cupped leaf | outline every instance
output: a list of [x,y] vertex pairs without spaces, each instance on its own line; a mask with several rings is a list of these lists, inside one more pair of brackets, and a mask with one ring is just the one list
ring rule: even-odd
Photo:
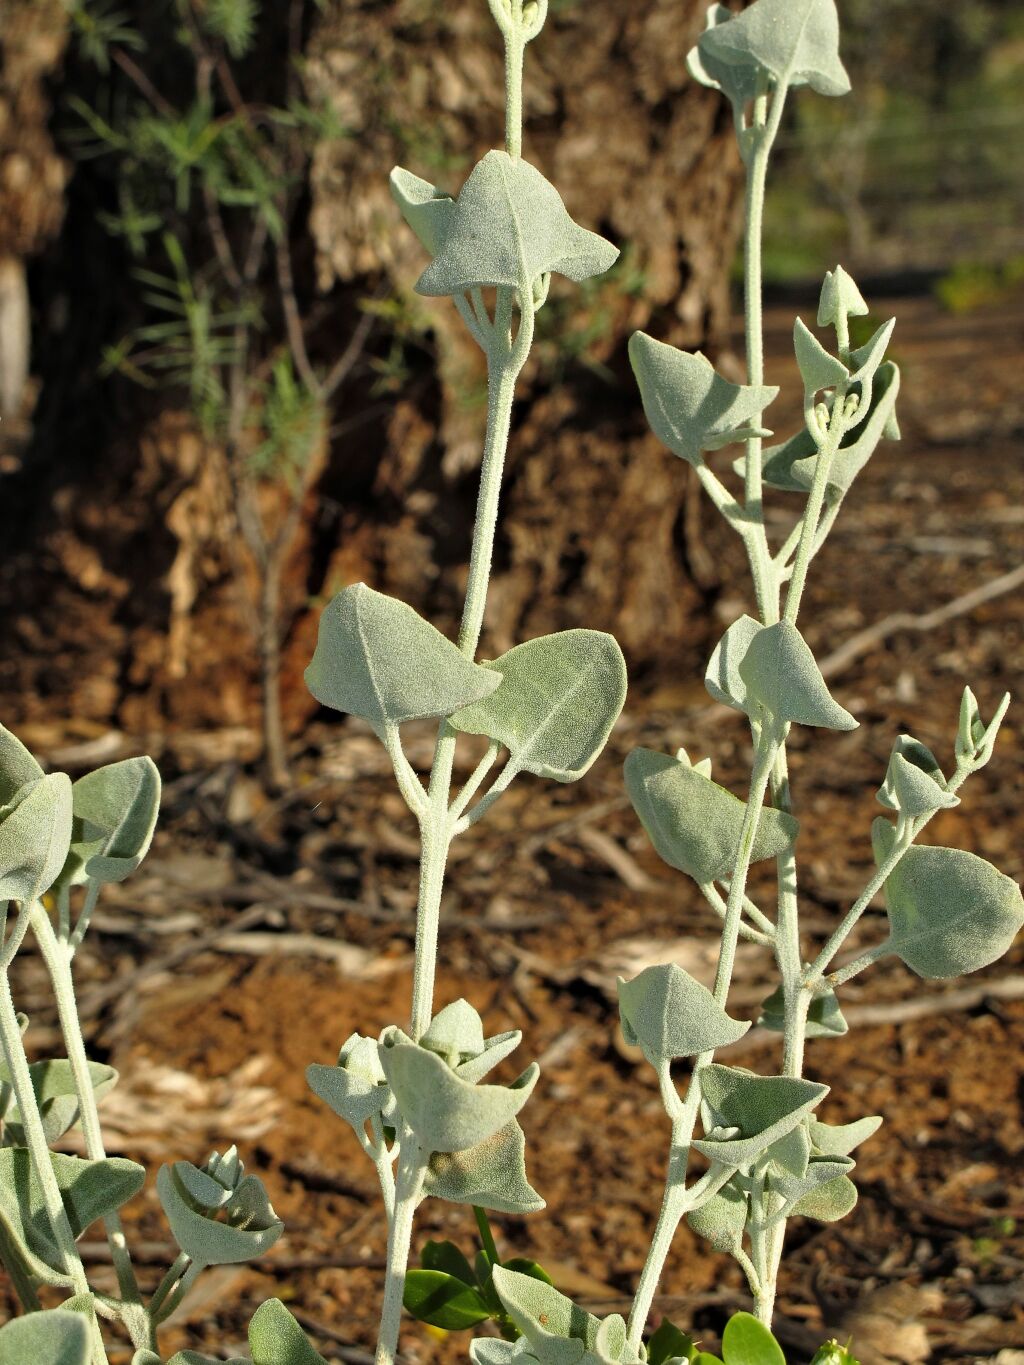
[[842,96],[850,91],[850,82],[839,56],[839,23],[834,0],[757,0],[749,8],[726,22],[709,29],[701,36],[698,45],[702,60],[765,70],[780,87],[808,84],[818,93],[829,96]]
[[748,615],[743,615],[728,628],[713,653],[705,674],[705,687],[714,700],[741,712],[748,712],[747,689],[739,671],[739,667],[751,643],[763,628],[761,623]]
[[308,689],[320,704],[366,719],[380,735],[389,727],[412,719],[447,716],[494,691],[502,682],[499,674],[473,663],[456,646],[406,604],[359,584],[346,588],[334,598],[321,615],[316,650],[304,676]]
[[210,1162],[202,1171],[186,1161],[162,1166],[157,1176],[157,1192],[177,1245],[198,1265],[207,1266],[240,1263],[262,1255],[277,1241],[283,1230],[283,1224],[274,1212],[262,1183],[256,1176],[243,1176],[241,1162],[237,1163],[237,1178],[231,1181],[227,1199],[212,1187],[218,1180],[204,1182],[197,1177],[210,1173]]
[[306,1078],[311,1090],[338,1115],[359,1131],[373,1115],[383,1112],[391,1097],[379,1058],[379,1048],[376,1040],[353,1033],[342,1046],[336,1066],[312,1064],[306,1069]]
[[854,280],[840,264],[835,270],[826,272],[820,296],[817,322],[819,327],[837,326],[852,316],[868,316],[869,308]]
[[750,1313],[738,1312],[731,1317],[724,1330],[722,1340],[722,1351],[725,1365],[786,1365],[783,1351],[769,1329]]
[[470,1342],[469,1353],[473,1365],[510,1365],[514,1358],[523,1354],[516,1343],[497,1338],[477,1337]]
[[468,1057],[457,1064],[454,1068],[458,1077],[474,1085],[481,1080],[522,1042],[522,1033],[518,1030],[511,1030],[485,1039],[483,1050],[478,1055]]
[[[730,875],[734,869],[746,806],[734,795],[679,759],[647,749],[636,749],[627,757],[624,772],[628,795],[655,848],[664,861],[704,885]],[[777,857],[796,839],[800,827],[794,817],[766,806],[761,811],[751,862]]]
[[733,1043],[746,1033],[750,1024],[730,1018],[709,990],[678,965],[672,964],[650,966],[629,982],[619,977],[618,990],[623,1033],[629,1045],[640,1046],[648,1060],[656,1069],[670,1059],[698,1055]]
[[732,1254],[741,1247],[748,1214],[748,1195],[732,1179],[709,1199],[687,1215],[686,1220],[692,1230],[707,1241],[715,1250]]
[[801,1178],[805,1175],[812,1155],[811,1143],[806,1124],[802,1122],[770,1146],[764,1155],[768,1173],[794,1176]]
[[436,256],[415,285],[417,292],[429,296],[458,295],[478,286],[504,286],[516,288],[524,298],[530,295],[535,281],[543,274],[559,273],[578,283],[608,270],[618,257],[618,250],[604,239],[574,223],[555,187],[533,166],[502,151],[491,151],[475,166],[457,198],[438,243]]
[[403,1299],[404,1308],[416,1319],[445,1330],[464,1330],[490,1318],[491,1312],[478,1290],[446,1272],[427,1269],[412,1269],[407,1274]]
[[901,735],[895,741],[884,781],[877,794],[878,801],[888,809],[902,812],[906,817],[916,817],[959,805],[959,798],[948,789],[946,780],[936,759],[929,749],[909,735]]
[[449,1065],[455,1067],[462,1061],[477,1057],[484,1050],[485,1042],[481,1016],[469,1002],[461,998],[442,1008],[433,1018],[427,1030],[420,1040],[420,1044],[444,1058]]
[[0,901],[14,900],[28,902],[39,899],[54,882],[64,864],[72,834],[72,792],[70,780],[64,773],[54,773],[31,781],[19,789],[11,800],[0,812]]
[[60,1309],[32,1313],[10,1321],[0,1328],[0,1365],[89,1365],[91,1358],[90,1335],[86,1318],[81,1314]]
[[[70,1062],[64,1058],[33,1063],[29,1070],[47,1141],[52,1144],[78,1122],[80,1116],[77,1091]],[[4,1125],[4,1145],[25,1146],[20,1110],[13,1097],[10,1074],[6,1065],[0,1063],[0,1104]],[[90,1061],[87,1065],[95,1096],[99,1099],[109,1092],[117,1082],[118,1073],[114,1068]]]
[[552,1338],[575,1339],[592,1349],[601,1325],[600,1320],[579,1307],[568,1298],[549,1285],[535,1278],[497,1266],[493,1272],[494,1287],[505,1309],[519,1330],[532,1345],[545,1346]]
[[[51,1282],[64,1274],[64,1260],[59,1246],[55,1241],[35,1168],[26,1147],[0,1148],[0,1217],[8,1234],[25,1256],[32,1270]],[[117,1210],[141,1189],[145,1179],[144,1168],[128,1160],[115,1158],[92,1161],[60,1153],[50,1153],[50,1159],[72,1231],[76,1239],[94,1222]]]
[[452,726],[459,731],[487,736],[509,749],[513,770],[528,772],[560,782],[574,782],[588,770],[602,750],[625,701],[627,683],[625,661],[614,637],[598,631],[575,629],[543,637],[522,644],[485,666],[501,674],[502,683],[495,693],[450,717]]
[[400,167],[394,167],[390,177],[391,193],[405,220],[427,252],[432,256],[437,254],[450,228],[455,211],[455,204],[452,197],[425,180]]
[[740,674],[748,690],[748,697],[759,703],[777,723],[795,722],[805,725],[840,730],[856,729],[859,722],[832,698],[811,651],[796,626],[785,620],[764,628],[753,638],[739,667]]
[[92,880],[104,883],[120,882],[138,867],[150,847],[159,811],[161,784],[158,769],[149,757],[140,756],[102,767],[78,779],[72,786],[73,824],[71,846],[59,880],[66,885]]
[[835,387],[849,379],[849,371],[843,363],[828,352],[798,317],[794,326],[794,347],[806,394],[812,395],[821,390]]
[[[702,52],[699,45],[691,49],[687,57],[687,67],[691,76],[701,84],[725,94],[739,111],[743,111],[748,103],[756,97],[758,84],[758,74],[753,66],[734,65],[717,60],[712,53]],[[725,4],[713,3],[708,6],[706,18],[706,28],[710,30],[733,19],[733,13]]]
[[829,1124],[816,1119],[811,1119],[808,1128],[810,1140],[815,1151],[824,1156],[847,1156],[876,1132],[883,1122],[881,1116],[867,1116],[861,1119],[842,1125]]
[[[924,979],[945,979],[978,970],[1001,958],[1024,925],[1024,898],[1016,882],[976,855],[944,847],[910,847],[885,882],[885,896],[890,928],[889,948],[908,966]],[[876,860],[880,866],[892,851],[896,830],[883,816],[878,818],[871,827]]]
[[851,362],[853,369],[850,383],[860,385],[864,388],[872,384],[873,380],[883,361],[896,324],[894,318],[877,329],[868,342],[851,352]]
[[776,1216],[785,1216],[797,1206],[806,1196],[812,1196],[820,1189],[847,1175],[855,1164],[850,1157],[829,1156],[810,1160],[802,1177],[787,1173],[769,1172],[769,1186],[783,1201],[783,1207]]
[[955,752],[959,763],[967,763],[976,771],[986,765],[991,758],[997,736],[1009,706],[1011,698],[1009,692],[1004,695],[991,721],[986,725],[982,719],[977,698],[970,687],[965,687],[961,702]]
[[840,1175],[835,1179],[821,1185],[803,1196],[790,1210],[790,1215],[804,1217],[823,1222],[836,1222],[847,1216],[856,1205],[858,1196],[855,1184],[845,1175]]
[[746,1166],[802,1122],[828,1092],[827,1086],[785,1076],[760,1076],[743,1069],[711,1063],[699,1072],[705,1137],[694,1142],[694,1146],[708,1157],[725,1165]]
[[253,1365],[327,1365],[326,1361],[310,1344],[300,1325],[280,1300],[271,1299],[264,1302],[257,1310],[250,1321],[248,1335]]
[[448,1153],[464,1151],[481,1143],[507,1125],[519,1112],[532,1092],[540,1070],[534,1062],[511,1086],[472,1085],[458,1075],[436,1054],[414,1043],[398,1030],[393,1028],[381,1038],[380,1059],[401,1115],[412,1129],[425,1151]]
[[539,1211],[545,1207],[545,1201],[529,1183],[525,1167],[525,1136],[515,1119],[485,1139],[466,1149],[449,1152],[435,1151],[431,1157],[424,1183],[424,1193],[455,1203],[474,1205],[497,1212],[524,1214]]
[[[844,1036],[849,1028],[834,991],[830,990],[813,999],[808,1010],[806,1032],[808,1038]],[[773,1031],[784,1033],[786,1029],[783,988],[779,986],[762,1004],[758,1025]]]
[[42,778],[44,774],[42,768],[26,746],[10,731],[0,725],[0,808],[10,803],[21,788]]
[[768,435],[761,422],[762,413],[780,392],[776,386],[738,386],[722,378],[702,353],[688,353],[654,339],[642,332],[635,332],[629,342],[629,357],[639,386],[646,417],[653,432],[674,453],[694,466],[702,463],[702,453],[755,436]]

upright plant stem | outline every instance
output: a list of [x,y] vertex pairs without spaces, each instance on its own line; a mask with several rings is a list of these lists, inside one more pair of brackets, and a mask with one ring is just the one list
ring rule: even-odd
[[406,1128],[402,1136],[403,1149],[412,1149],[412,1155],[403,1155],[397,1177],[394,1212],[389,1228],[386,1275],[379,1334],[374,1365],[394,1365],[400,1330],[406,1272],[409,1256],[415,1211],[421,1193],[426,1166],[412,1133]]
[[517,25],[506,35],[505,48],[506,118],[506,151],[513,159],[518,159],[522,152],[522,90],[525,44],[521,31]]

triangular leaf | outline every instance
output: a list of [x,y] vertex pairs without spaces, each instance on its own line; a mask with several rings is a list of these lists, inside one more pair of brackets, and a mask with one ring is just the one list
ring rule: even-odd
[[916,817],[959,805],[959,798],[948,790],[946,780],[936,759],[929,749],[909,735],[900,735],[894,743],[885,779],[877,794],[878,801],[888,809],[900,811],[907,817]]
[[[706,1137],[694,1142],[694,1146],[708,1157],[725,1165],[746,1166],[800,1123],[829,1091],[827,1086],[785,1076],[761,1076],[742,1069],[711,1063],[699,1072]],[[717,1129],[731,1133],[728,1137],[714,1136]]]
[[878,328],[867,343],[851,353],[851,361],[854,371],[851,377],[851,383],[865,386],[871,384],[879,368],[884,360],[887,348],[895,327],[895,318]]
[[820,1154],[826,1156],[847,1156],[876,1132],[883,1122],[880,1116],[868,1116],[844,1125],[828,1124],[816,1119],[810,1119],[808,1130],[811,1142],[815,1150]]
[[821,291],[817,319],[818,327],[834,326],[852,316],[868,316],[869,308],[854,280],[840,264],[834,271],[827,271]]
[[731,1180],[698,1208],[687,1215],[686,1221],[692,1230],[707,1241],[715,1250],[732,1254],[741,1247],[748,1214],[748,1195]]
[[740,673],[739,667],[752,640],[763,628],[761,623],[748,615],[743,615],[729,627],[715,648],[705,674],[705,686],[712,698],[732,708],[746,713],[748,709],[747,689]]
[[364,718],[381,734],[388,727],[411,719],[446,716],[492,693],[500,684],[501,676],[472,662],[456,646],[406,604],[359,584],[346,588],[333,599],[321,616],[316,651],[305,673],[306,685],[319,703]]
[[628,1044],[641,1047],[649,1062],[656,1068],[668,1060],[711,1051],[737,1041],[750,1027],[749,1023],[731,1019],[708,989],[675,963],[649,967],[630,981],[619,979],[618,990],[623,1033]]
[[824,1222],[836,1222],[848,1215],[856,1205],[858,1197],[856,1187],[846,1175],[840,1175],[835,1179],[804,1195],[790,1211],[790,1216],[801,1216]]
[[513,1120],[489,1137],[467,1149],[451,1152],[435,1152],[431,1157],[424,1185],[424,1193],[455,1203],[474,1205],[494,1211],[520,1215],[540,1211],[546,1203],[528,1181],[525,1168],[525,1137],[518,1123]]
[[[807,1038],[844,1036],[848,1031],[848,1023],[843,1015],[834,991],[830,990],[813,998],[808,1011],[806,1033]],[[762,1004],[758,1025],[776,1032],[785,1033],[785,1019],[783,989],[780,985]]]
[[[1017,883],[974,854],[943,847],[913,847],[907,850],[884,884],[890,930],[889,947],[917,974],[927,979],[945,979],[981,969],[999,959],[1005,953],[1024,924],[1024,898]],[[882,816],[871,827],[876,859],[880,866],[892,849],[896,831]]]
[[423,179],[400,167],[394,167],[390,177],[391,193],[405,220],[429,254],[434,257],[444,241],[455,213],[455,205],[452,197]]
[[326,1361],[309,1343],[302,1328],[280,1300],[271,1299],[264,1302],[250,1320],[248,1335],[253,1365],[327,1365]]
[[595,1345],[600,1320],[583,1310],[552,1287],[534,1278],[497,1266],[493,1272],[493,1284],[504,1307],[524,1336],[532,1343],[547,1344],[552,1338],[575,1339],[591,1348]]
[[71,849],[59,880],[63,884],[73,884],[90,879],[105,883],[121,882],[136,869],[150,847],[159,810],[161,786],[159,772],[149,757],[134,757],[96,770],[77,780],[72,786],[73,826]]
[[[68,1059],[54,1059],[33,1063],[29,1069],[47,1141],[52,1144],[79,1120],[79,1106],[74,1076]],[[9,1107],[4,1114],[4,1140],[7,1145],[21,1146],[25,1144],[19,1107],[14,1103],[9,1070],[5,1064],[0,1063],[0,1096]],[[113,1088],[119,1076],[114,1068],[89,1061],[87,1065],[95,1096],[99,1099]]]
[[54,773],[31,781],[20,789],[0,814],[0,901],[16,900],[22,902],[38,900],[53,883],[63,867],[70,842],[72,829],[72,792],[70,780],[64,773]]
[[846,366],[827,351],[801,320],[797,317],[794,327],[794,347],[806,394],[812,395],[821,390],[835,387],[849,379],[849,372]]
[[703,354],[686,352],[656,340],[641,332],[635,332],[629,342],[629,356],[640,390],[645,413],[652,430],[674,453],[695,466],[701,463],[703,451],[711,451],[765,432],[760,420],[764,410],[780,392],[776,386],[738,386],[722,378]]
[[[710,52],[702,52],[699,45],[691,49],[687,57],[687,67],[690,74],[696,81],[710,88],[717,89],[728,97],[740,112],[757,95],[758,77],[755,67],[730,64],[717,60]],[[706,26],[709,30],[733,19],[733,13],[725,4],[711,3],[707,9]]]
[[460,998],[440,1010],[432,1019],[425,1034],[420,1038],[420,1045],[442,1056],[451,1067],[457,1066],[460,1061],[477,1057],[484,1050],[485,1042],[482,1021],[478,1012],[468,1001]]
[[843,731],[857,728],[859,722],[832,698],[811,651],[796,626],[785,620],[763,629],[751,642],[739,667],[740,674],[751,696],[779,723],[791,722]]
[[627,683],[625,663],[619,646],[610,634],[577,628],[525,642],[486,666],[502,676],[501,686],[488,697],[454,714],[449,721],[456,730],[490,737],[509,749],[512,768],[561,782],[573,782],[583,775],[599,755],[624,704]]
[[757,0],[749,8],[729,21],[710,29],[703,34],[698,45],[703,58],[728,64],[758,67],[770,74],[779,86],[808,84],[820,94],[838,97],[849,92],[851,83],[839,57],[839,23],[834,0]]
[[[745,810],[744,803],[702,773],[671,756],[637,748],[627,757],[624,773],[628,795],[658,854],[671,866],[687,873],[701,886],[730,875],[734,870]],[[777,857],[795,840],[800,828],[794,817],[766,806],[761,811],[751,862]]]
[[435,259],[421,275],[415,290],[427,296],[456,295],[479,286],[504,286],[518,289],[523,297],[530,296],[535,281],[545,273],[561,273],[577,283],[608,270],[618,257],[618,250],[603,238],[578,226],[570,217],[555,187],[527,161],[513,159],[503,151],[491,151],[477,164],[464,185],[445,224]]

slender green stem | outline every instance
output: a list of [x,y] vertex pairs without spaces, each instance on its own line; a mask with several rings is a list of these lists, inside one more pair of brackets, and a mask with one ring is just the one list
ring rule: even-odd
[[481,1207],[474,1205],[473,1210],[483,1249],[493,1265],[499,1265],[500,1259],[496,1244],[486,1211]]
[[[90,1160],[103,1160],[106,1156],[94,1088],[91,1080],[77,1006],[72,969],[72,947],[59,941],[46,910],[36,902],[31,909],[31,921],[50,979],[58,1010],[59,1020],[74,1081],[86,1153]],[[119,1214],[115,1210],[104,1219],[104,1226],[122,1297],[127,1302],[140,1303],[141,1296]]]
[[151,1315],[156,1317],[170,1292],[178,1283],[190,1264],[191,1259],[186,1252],[179,1252],[152,1295],[148,1305]]
[[84,939],[97,903],[102,884],[96,880],[91,879],[87,882],[83,905],[78,918],[68,940],[73,955]]
[[191,1262],[175,1284],[171,1292],[162,1304],[158,1312],[152,1314],[154,1325],[160,1324],[168,1320],[184,1300],[200,1275],[205,1268],[204,1264]]
[[843,406],[845,395],[841,385],[837,390],[826,440],[819,450],[812,486],[804,513],[801,536],[786,597],[785,619],[795,624],[798,615],[810,563],[813,555],[826,494],[829,475],[843,436],[847,429]]

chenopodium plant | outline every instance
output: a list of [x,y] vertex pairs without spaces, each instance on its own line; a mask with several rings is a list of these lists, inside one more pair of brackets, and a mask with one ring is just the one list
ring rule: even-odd
[[[532,1064],[509,1086],[484,1079],[521,1041],[517,1031],[485,1039],[480,1017],[466,1001],[454,1001],[435,1014],[434,990],[440,905],[450,845],[479,821],[521,773],[569,783],[584,775],[602,749],[625,700],[626,676],[621,650],[608,634],[579,628],[524,642],[495,660],[477,662],[514,395],[554,273],[579,283],[610,268],[619,253],[611,244],[573,221],[555,188],[522,155],[522,74],[525,49],[546,22],[547,0],[489,0],[506,52],[506,144],[478,161],[455,198],[401,167],[391,174],[392,193],[404,217],[431,258],[415,287],[426,296],[450,297],[487,361],[487,423],[465,601],[457,643],[448,639],[407,605],[360,584],[346,588],[325,609],[306,683],[320,703],[369,722],[390,756],[400,791],[420,827],[421,857],[412,1012],[407,1031],[389,1026],[376,1041],[355,1034],[343,1044],[336,1065],[310,1067],[310,1086],[352,1127],[379,1174],[390,1234],[377,1360],[391,1365],[397,1346],[404,1297],[422,1316],[459,1325],[505,1316],[490,1280],[498,1257],[487,1232],[477,1272],[447,1243],[430,1251],[405,1292],[414,1210],[427,1195],[497,1211],[524,1213],[544,1206],[526,1178],[519,1114],[535,1085],[539,1068]],[[439,722],[433,761],[426,783],[412,768],[401,743],[402,723],[427,718]],[[472,736],[483,754],[459,791],[452,788],[459,735]]]
[[[158,1331],[206,1267],[249,1260],[272,1247],[283,1229],[258,1178],[245,1175],[236,1150],[213,1154],[201,1168],[185,1161],[162,1167],[156,1180],[160,1200],[180,1253],[151,1295],[141,1292],[119,1211],[142,1187],[147,1172],[137,1162],[106,1156],[97,1106],[118,1080],[115,1069],[88,1060],[77,1008],[73,967],[103,887],[126,879],[147,855],[160,802],[160,779],[152,760],[140,756],[108,765],[72,781],[66,774],[45,772],[16,736],[0,727],[0,1202],[0,1260],[26,1314],[0,1327],[0,1365],[107,1365],[104,1330],[112,1324],[134,1347],[133,1365],[159,1365]],[[29,1063],[24,1040],[30,1021],[17,1011],[10,978],[12,966],[31,933],[47,970],[57,1009],[65,1055]],[[297,1354],[301,1330],[283,1305],[271,1300],[257,1312],[249,1329],[255,1365],[295,1365],[316,1358]],[[104,1228],[118,1284],[116,1295],[92,1289],[77,1245],[84,1232],[99,1220]],[[53,1149],[62,1137],[80,1125],[85,1158]],[[60,1309],[41,1309],[40,1288],[66,1294]],[[204,1358],[188,1352],[173,1357],[174,1365],[202,1365]]]

